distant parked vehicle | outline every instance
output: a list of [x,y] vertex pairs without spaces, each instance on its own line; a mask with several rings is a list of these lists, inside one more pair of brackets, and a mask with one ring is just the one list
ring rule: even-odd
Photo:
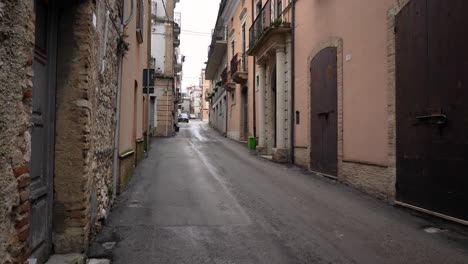
[[197,119],[197,116],[194,114],[190,114],[190,119]]
[[184,122],[189,123],[189,118],[188,114],[184,113],[183,113],[179,115],[178,121],[180,122]]

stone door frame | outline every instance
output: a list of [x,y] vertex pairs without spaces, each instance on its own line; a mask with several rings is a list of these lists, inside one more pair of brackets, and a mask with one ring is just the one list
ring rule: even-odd
[[[324,175],[333,178],[339,178],[341,174],[343,159],[343,40],[338,37],[330,37],[321,41],[309,54],[307,61],[307,65],[309,68],[313,60],[322,50],[332,47],[337,49],[337,120],[338,129],[337,138],[337,175]],[[308,162],[307,166],[312,172],[310,154],[311,150],[310,142],[312,125],[310,121],[307,131],[307,136],[309,143],[307,148]],[[307,76],[307,94],[311,95],[311,78],[310,73]],[[307,100],[307,113],[308,119],[306,120],[311,120],[311,99]]]

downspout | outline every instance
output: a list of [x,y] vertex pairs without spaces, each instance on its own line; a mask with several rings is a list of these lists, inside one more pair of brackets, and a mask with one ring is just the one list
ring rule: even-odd
[[[253,56],[253,87],[252,85],[253,89],[253,135],[256,139],[257,136],[256,125],[256,116],[257,112],[256,105],[256,62],[256,56]],[[251,16],[252,26],[255,19],[255,1],[251,1],[251,10],[252,8]],[[251,41],[250,38],[250,31],[249,34],[249,42]],[[257,138],[256,141],[258,141]]]
[[102,76],[104,74],[106,66],[106,61],[105,56],[107,51],[108,33],[108,24],[109,20],[110,12],[108,9],[106,12],[106,18],[104,34],[104,42],[103,46],[104,46],[101,59],[101,64],[100,75]]
[[[117,95],[116,102],[116,122],[114,130],[114,139],[113,162],[113,196],[115,197],[117,193],[117,186],[119,175],[120,160],[119,159],[119,148],[120,126],[120,118],[121,100],[122,78],[123,55],[118,49],[117,53],[118,59]],[[121,0],[122,2],[122,13],[119,37],[122,37],[126,26],[127,26],[131,19],[133,15],[133,0],[131,0],[131,10],[129,18],[124,22],[125,14],[125,0]]]
[[292,0],[292,16],[291,39],[291,46],[292,44],[291,51],[291,101],[290,124],[290,152],[290,156],[289,160],[290,164],[294,164],[295,162],[294,150],[295,136],[295,28],[296,24],[295,9],[295,4],[296,0]]

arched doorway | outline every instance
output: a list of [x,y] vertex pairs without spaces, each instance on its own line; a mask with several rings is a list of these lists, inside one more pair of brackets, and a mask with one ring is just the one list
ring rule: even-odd
[[311,132],[310,147],[310,165],[312,170],[333,176],[337,176],[337,136],[338,132],[337,119],[337,47],[330,47],[324,49],[318,53],[312,61],[310,67],[311,92],[310,97],[311,106],[310,111]]

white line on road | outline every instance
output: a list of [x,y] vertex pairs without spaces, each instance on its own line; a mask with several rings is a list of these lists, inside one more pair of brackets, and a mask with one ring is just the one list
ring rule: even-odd
[[197,148],[188,138],[187,141],[195,152],[196,152],[200,159],[203,163],[210,173],[223,189],[226,194],[233,202],[241,214],[246,220],[247,223],[250,224],[252,223],[250,218],[248,215],[238,202],[236,198],[234,197],[226,186],[224,182],[225,181],[220,178],[217,168],[213,166],[205,155],[200,151]]

